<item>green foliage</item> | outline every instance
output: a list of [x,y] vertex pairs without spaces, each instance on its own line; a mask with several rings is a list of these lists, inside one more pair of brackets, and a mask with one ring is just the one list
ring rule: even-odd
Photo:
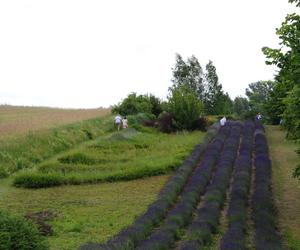
[[285,128],[287,128],[288,134],[288,138],[296,139],[300,138],[300,83],[299,85],[295,85],[293,89],[288,93],[288,95],[283,101],[286,107],[283,114],[284,124]]
[[300,0],[289,0],[290,3],[295,3],[296,5],[296,6],[300,7]]
[[193,124],[203,113],[203,104],[199,100],[196,95],[194,91],[192,91],[188,86],[183,85],[178,87],[174,87],[170,89],[170,95],[168,98],[169,103],[168,104],[168,110],[173,116],[176,123],[177,128],[182,129],[193,129]]
[[244,118],[246,115],[250,110],[250,108],[249,103],[247,98],[241,97],[239,96],[235,98],[233,102],[233,110],[236,116],[241,117],[239,118]]
[[[266,47],[262,49],[267,59],[266,63],[276,65],[279,69],[276,79],[278,82],[271,96],[271,100],[268,108],[270,113],[274,112],[272,119],[276,119],[283,118],[283,125],[287,130],[287,134],[289,138],[298,139],[300,138],[300,115],[299,111],[300,103],[299,105],[300,95],[300,51],[299,47],[300,35],[300,16],[296,13],[287,15],[280,28],[276,29],[276,34],[279,36],[281,49],[273,49]],[[300,8],[300,4],[299,0],[289,0],[289,2],[294,3]],[[295,168],[294,176],[299,176],[299,165]]]
[[189,88],[190,88],[192,92],[194,92],[199,100],[203,100],[204,94],[204,90],[203,77],[204,77],[202,68],[197,58],[193,55],[189,58],[188,58],[186,62],[183,60],[180,54],[176,54],[176,61],[175,66],[172,70],[173,77],[172,80],[173,84],[172,88],[176,88],[184,85]]
[[222,86],[219,82],[219,79],[216,71],[216,67],[214,66],[212,61],[208,61],[210,62],[206,65],[206,69],[207,73],[205,74],[206,88],[204,100],[205,110],[206,114],[211,115],[228,114],[232,113],[232,102],[228,94],[224,94],[223,89],[222,91]]
[[269,114],[266,107],[268,104],[270,100],[270,95],[273,90],[274,84],[276,84],[272,81],[260,81],[253,83],[249,84],[249,88],[246,89],[246,94],[249,100],[249,104],[251,113],[253,117],[258,113],[261,113],[264,118],[269,117]]
[[134,115],[139,113],[143,113],[152,114],[156,116],[157,116],[162,112],[161,103],[160,99],[151,94],[149,95],[138,95],[135,93],[131,93],[120,103],[112,108],[112,113],[118,113],[122,115]]
[[1,165],[0,167],[0,179],[3,178],[8,177],[9,174],[8,173],[6,170],[7,169],[4,169]]
[[0,249],[11,250],[44,250],[49,249],[45,241],[40,234],[35,226],[31,223],[23,218],[10,215],[6,212],[0,210]]

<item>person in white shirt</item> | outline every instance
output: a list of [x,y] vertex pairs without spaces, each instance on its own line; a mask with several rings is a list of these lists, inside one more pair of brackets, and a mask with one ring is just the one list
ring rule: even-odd
[[124,118],[122,120],[123,129],[129,128],[128,127],[128,121],[125,115]]
[[120,115],[118,114],[115,118],[115,123],[118,129],[118,132],[120,130],[122,119]]
[[226,117],[224,116],[220,121],[220,125],[223,126],[226,124]]

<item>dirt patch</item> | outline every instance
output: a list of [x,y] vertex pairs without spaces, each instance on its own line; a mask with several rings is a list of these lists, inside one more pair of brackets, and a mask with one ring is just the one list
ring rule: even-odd
[[53,235],[53,231],[52,227],[46,222],[52,221],[56,216],[57,218],[57,213],[54,212],[49,210],[44,210],[46,211],[35,212],[27,213],[25,216],[25,218],[31,221],[35,224],[36,224],[41,234],[45,236]]

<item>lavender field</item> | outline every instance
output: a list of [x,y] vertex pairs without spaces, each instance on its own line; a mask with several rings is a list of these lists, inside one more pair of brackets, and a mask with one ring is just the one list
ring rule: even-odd
[[178,249],[186,250],[209,249],[235,250],[242,249],[257,249],[261,250],[286,249],[278,229],[276,213],[271,186],[271,163],[264,128],[259,122],[248,121],[244,122],[236,121],[229,121],[222,127],[215,125],[210,128],[203,142],[195,147],[194,151],[182,164],[162,189],[157,199],[148,207],[147,211],[136,219],[133,224],[121,231],[103,244],[93,242],[82,245],[80,250],[103,249]]

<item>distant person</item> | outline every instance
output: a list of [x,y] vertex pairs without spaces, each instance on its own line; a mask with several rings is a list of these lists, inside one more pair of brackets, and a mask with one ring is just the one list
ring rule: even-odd
[[220,121],[220,125],[223,126],[226,124],[226,117],[224,116]]
[[122,123],[123,129],[129,128],[128,127],[128,121],[125,115],[123,119],[122,118]]
[[118,132],[120,130],[122,119],[122,117],[118,114],[115,118],[115,123],[118,129]]
[[262,116],[259,112],[256,116],[256,120],[259,120],[259,122],[262,118]]

